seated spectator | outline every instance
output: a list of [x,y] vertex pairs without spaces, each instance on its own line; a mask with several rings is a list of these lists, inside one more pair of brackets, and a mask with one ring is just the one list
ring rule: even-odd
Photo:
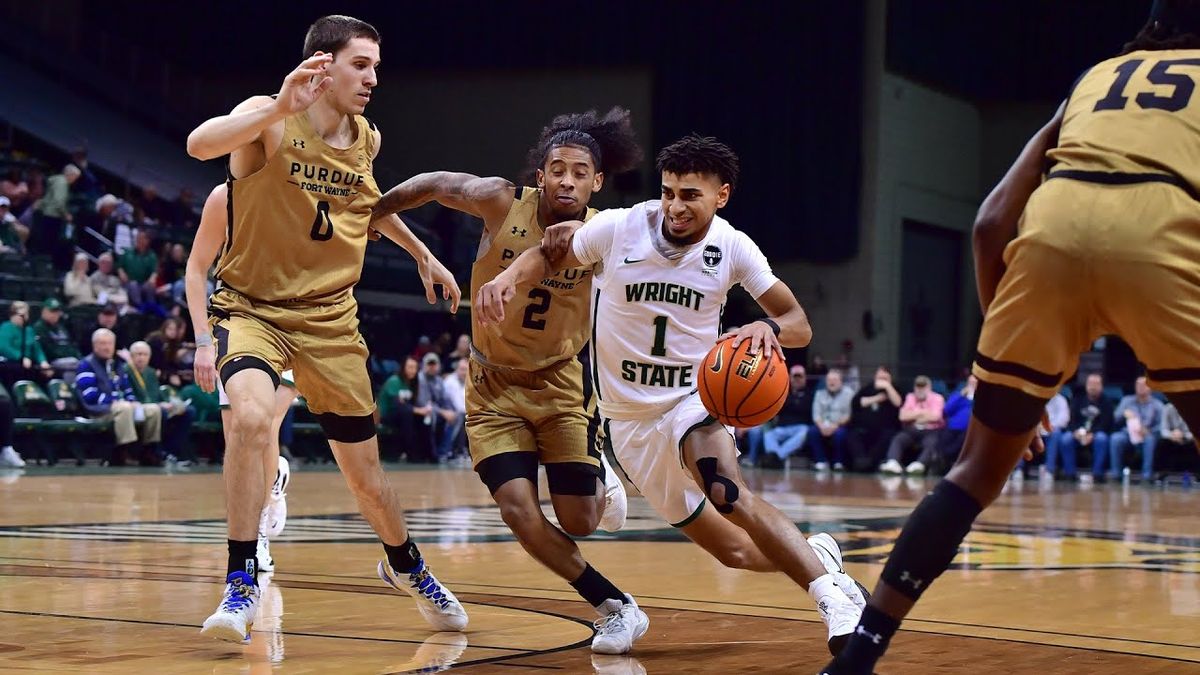
[[93,305],[97,303],[88,272],[90,264],[87,253],[80,252],[75,255],[73,262],[72,269],[65,275],[63,285],[63,294],[67,301],[67,307],[71,308],[83,305]]
[[[880,468],[882,473],[899,474],[905,472],[916,475],[925,473],[926,469],[936,458],[939,430],[943,428],[944,398],[936,392],[932,391],[930,378],[921,374],[914,380],[914,391],[907,395],[899,413],[899,420],[903,426],[902,430],[893,438],[888,449],[887,458]],[[918,445],[921,449],[917,459],[904,466],[905,455]]]
[[52,370],[40,345],[33,327],[29,323],[29,305],[22,301],[14,301],[9,309],[9,321],[0,325],[0,357],[6,361],[20,364],[21,368],[28,371],[38,367],[47,378],[52,374]]
[[1141,478],[1148,481],[1153,479],[1155,445],[1160,435],[1162,421],[1163,403],[1152,396],[1146,377],[1142,376],[1135,381],[1135,394],[1123,397],[1116,409],[1114,416],[1115,425],[1119,430],[1113,434],[1110,446],[1110,472],[1113,477],[1117,477],[1125,467],[1124,458],[1131,449],[1142,457]]
[[461,359],[469,359],[471,355],[470,350],[470,336],[464,333],[460,335],[457,340],[456,345],[453,351],[449,352],[445,358],[452,363]]
[[161,440],[161,408],[156,405],[144,405],[137,401],[130,384],[129,372],[125,363],[115,356],[116,338],[112,330],[98,329],[92,335],[93,352],[80,361],[75,382],[76,393],[85,411],[93,418],[112,421],[117,445],[108,464],[118,466],[124,465],[127,455],[133,453],[140,439],[143,452],[137,453],[142,465],[158,465],[156,446]]
[[1156,452],[1160,466],[1159,471],[1164,475],[1169,472],[1181,472],[1194,475],[1200,465],[1200,454],[1193,435],[1175,406],[1169,403],[1163,408],[1163,420],[1161,428],[1161,436]]
[[825,377],[825,388],[817,392],[814,398],[812,420],[818,432],[810,443],[814,454],[814,468],[818,471],[826,471],[830,469],[829,456],[833,458],[833,469],[840,471],[845,469],[845,440],[847,432],[847,425],[850,419],[852,392],[843,385],[841,372],[836,369],[829,369]]
[[86,148],[76,148],[72,153],[72,163],[80,172],[80,176],[73,188],[80,193],[85,195],[92,196],[98,192],[102,191],[103,187],[100,181],[90,169],[88,157],[88,153]]
[[118,275],[128,295],[130,305],[141,311],[147,311],[147,303],[153,302],[156,297],[156,275],[158,267],[158,257],[150,248],[151,243],[150,236],[144,229],[136,234],[134,247],[121,254],[117,270]]
[[150,366],[151,348],[149,344],[143,341],[133,342],[129,349],[131,360],[128,369],[131,388],[137,402],[148,405],[156,405],[161,409],[162,427],[162,458],[171,463],[176,463],[180,466],[189,466],[197,460],[188,443],[188,435],[197,413],[181,399],[171,400],[164,399],[160,390],[160,385],[156,371]]
[[[419,386],[418,379],[419,363],[411,357],[406,359],[401,372],[392,374],[384,383],[377,398],[381,421],[397,430],[398,438],[397,458],[406,454],[411,462],[417,457],[418,442],[415,432],[418,423],[424,424],[424,416],[414,412],[414,397]],[[428,454],[427,450],[419,456],[423,460]],[[420,446],[423,451],[428,445],[427,441]]]
[[194,359],[194,346],[184,342],[186,335],[186,322],[178,317],[169,317],[164,320],[159,329],[146,336],[146,341],[152,349],[151,364],[170,385],[178,387],[182,385],[183,376],[190,373]]
[[901,429],[898,417],[903,398],[894,387],[890,370],[880,365],[875,372],[873,381],[856,393],[851,402],[851,419],[847,436],[847,447],[852,467],[854,471],[875,472],[882,461],[892,438]]
[[110,239],[113,243],[113,250],[118,256],[133,246],[133,229],[131,224],[133,219],[133,209],[129,204],[111,194],[106,194],[95,201],[95,211],[100,222],[99,230],[102,235]]
[[442,377],[440,357],[432,351],[424,355],[422,361],[423,369],[420,374],[415,410],[427,411],[424,423],[428,428],[425,432],[431,439],[433,454],[430,460],[438,463],[448,461],[449,453],[459,428],[459,416],[448,399]]
[[1049,475],[1058,476],[1060,454],[1061,458],[1061,477],[1074,480],[1078,470],[1076,455],[1078,448],[1092,448],[1092,477],[1097,480],[1103,478],[1103,467],[1109,456],[1110,438],[1113,427],[1114,415],[1112,403],[1103,394],[1103,380],[1101,374],[1093,373],[1086,377],[1084,395],[1075,397],[1071,403],[1070,422],[1056,445],[1047,447],[1045,467]]
[[790,376],[789,393],[780,411],[774,419],[775,425],[763,433],[763,446],[765,451],[762,458],[762,465],[766,468],[779,468],[794,453],[804,447],[810,429],[813,425],[814,398],[808,392],[806,372],[804,366],[798,364],[791,367]]
[[111,305],[106,305],[98,312],[95,324],[88,330],[79,345],[81,353],[88,353],[92,350],[91,337],[95,331],[101,328],[116,332],[118,321],[118,314],[116,308]]
[[171,204],[159,196],[157,187],[153,185],[146,185],[142,190],[142,195],[139,204],[145,218],[159,225],[165,226],[169,225],[173,214],[173,209]]
[[739,462],[742,466],[753,466],[757,464],[761,455],[763,447],[763,438],[768,426],[761,425],[753,427],[735,427],[735,443],[740,453]]
[[67,326],[61,321],[63,315],[62,304],[57,298],[50,297],[43,301],[40,320],[33,325],[34,332],[47,360],[55,370],[75,372],[82,354],[74,343]]
[[[173,305],[186,306],[184,277],[186,269],[187,251],[183,244],[177,243],[170,246],[168,254],[163,257],[155,276],[156,292],[160,299],[159,303],[165,306]],[[209,288],[206,295],[211,295],[213,289]]]
[[[1048,431],[1039,423],[1038,433],[1041,437],[1044,445],[1043,456],[1047,455],[1053,450],[1057,456],[1065,431],[1070,423],[1070,406],[1066,398],[1060,391],[1048,400],[1045,409],[1046,414],[1050,427]],[[1019,461],[1016,470],[1023,472],[1027,461],[1022,457]],[[1041,474],[1048,477],[1053,476],[1043,464]],[[1036,462],[1039,458],[1035,455],[1032,461]]]
[[456,417],[452,422],[448,420],[448,425],[454,426],[454,430],[448,433],[451,439],[441,456],[448,457],[460,455],[466,440],[464,432],[466,416],[466,382],[469,376],[469,362],[466,358],[455,361],[451,372],[443,377],[444,389],[448,405],[456,413]]
[[20,168],[11,167],[4,179],[0,179],[0,196],[10,200],[10,206],[13,211],[20,212],[29,205],[31,192],[28,183],[22,178]]
[[8,197],[0,196],[0,253],[24,253],[24,242],[28,237],[29,231],[11,212],[11,203]]
[[194,232],[197,227],[199,218],[196,209],[196,201],[195,194],[190,188],[182,188],[173,206],[172,213],[172,227],[179,231],[193,233],[185,238],[189,241],[194,237]]
[[968,374],[966,382],[962,389],[954,392],[946,402],[943,411],[945,425],[939,436],[937,455],[945,468],[951,467],[956,461],[962,449],[973,408],[973,401],[978,382],[977,378],[972,374]]
[[111,253],[105,252],[98,257],[98,268],[89,278],[92,290],[98,304],[106,305],[110,304],[115,306],[119,313],[125,313],[129,308],[129,298],[125,287],[120,278],[114,271],[114,259]]

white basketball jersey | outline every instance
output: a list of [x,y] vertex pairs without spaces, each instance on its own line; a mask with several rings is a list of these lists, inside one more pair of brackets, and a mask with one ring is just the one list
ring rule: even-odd
[[591,340],[593,368],[601,413],[609,419],[640,419],[663,414],[696,388],[699,365],[719,336],[722,310],[730,287],[739,283],[756,299],[778,281],[757,244],[720,217],[715,217],[705,238],[672,259],[661,253],[654,243],[655,231],[662,227],[661,201],[647,201],[631,208],[601,211],[573,235],[573,252],[583,264],[597,263],[593,284],[593,331]]

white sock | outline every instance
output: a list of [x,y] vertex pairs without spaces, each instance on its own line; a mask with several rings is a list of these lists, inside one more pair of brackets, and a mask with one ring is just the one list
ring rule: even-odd
[[826,573],[810,582],[808,590],[810,596],[816,604],[821,598],[831,596],[839,600],[844,599],[849,602],[844,593],[834,581],[833,575]]

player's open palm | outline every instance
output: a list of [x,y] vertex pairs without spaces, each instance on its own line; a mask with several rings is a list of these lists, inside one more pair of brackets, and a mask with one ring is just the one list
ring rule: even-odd
[[498,324],[504,320],[504,306],[515,294],[515,285],[506,279],[503,273],[481,287],[475,299],[473,311],[477,311],[483,325]]
[[276,99],[280,111],[286,114],[293,114],[307,109],[332,85],[332,78],[326,74],[326,68],[333,58],[331,54],[318,52],[302,62],[285,79]]
[[451,312],[456,314],[461,298],[461,290],[456,280],[446,267],[437,259],[432,256],[417,259],[418,272],[425,289],[427,301],[431,304],[437,303],[436,285],[442,285],[442,299],[451,301]]
[[211,345],[197,347],[194,358],[194,378],[197,385],[206,393],[211,393],[215,390],[217,375],[215,364],[216,358],[216,348]]

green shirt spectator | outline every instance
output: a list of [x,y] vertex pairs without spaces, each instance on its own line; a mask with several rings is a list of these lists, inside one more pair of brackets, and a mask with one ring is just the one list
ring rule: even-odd
[[124,284],[132,281],[143,284],[150,280],[157,270],[158,266],[158,257],[150,248],[150,237],[145,231],[139,231],[136,238],[134,248],[128,249],[120,256],[118,268]]
[[186,401],[190,401],[197,414],[196,422],[220,421],[220,412],[218,395],[215,390],[211,393],[206,393],[197,384],[188,384],[179,391],[180,398]]
[[411,391],[407,383],[397,373],[390,376],[384,383],[377,397],[377,404],[381,419],[389,419],[395,412],[402,392],[407,392],[406,400],[411,400]]
[[65,220],[71,220],[71,215],[68,209],[69,194],[70,186],[77,180],[81,173],[79,169],[73,165],[68,164],[61,174],[53,175],[46,179],[45,193],[36,206],[35,211],[45,216]]
[[[47,360],[55,362],[61,359],[76,359],[83,358],[66,326],[61,320],[62,316],[62,303],[56,298],[47,298],[43,303],[40,320],[33,325],[34,332]],[[73,370],[74,366],[63,365],[57,366]]]
[[23,365],[28,368],[35,364],[48,368],[45,355],[38,342],[36,334],[31,326],[27,325],[29,314],[29,307],[27,303],[18,300],[10,306],[10,320],[0,325],[0,357],[12,361],[27,359],[32,363]]

